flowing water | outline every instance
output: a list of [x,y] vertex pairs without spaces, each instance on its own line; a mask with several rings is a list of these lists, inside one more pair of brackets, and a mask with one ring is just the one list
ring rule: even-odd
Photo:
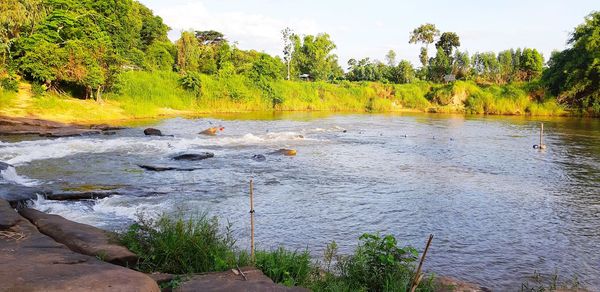
[[[0,143],[0,160],[16,166],[2,172],[2,183],[33,185],[65,190],[114,189],[125,194],[92,201],[60,202],[37,198],[32,207],[77,221],[109,229],[123,229],[140,213],[198,214],[206,211],[232,223],[241,248],[248,247],[249,228],[248,183],[251,177],[255,182],[256,240],[259,247],[268,248],[283,245],[292,249],[309,248],[319,258],[327,243],[335,239],[344,254],[351,252],[363,232],[392,233],[402,242],[422,248],[429,233],[436,235],[425,265],[427,270],[475,282],[497,290],[516,290],[534,271],[559,274],[566,277],[577,276],[580,282],[592,290],[600,288],[600,121],[592,119],[544,119],[546,151],[538,151],[531,147],[539,141],[539,121],[521,117],[474,117],[434,115],[335,115],[289,114],[284,115],[231,116],[191,119],[170,119],[120,131],[116,135],[37,140],[14,138]],[[179,153],[213,151],[215,158],[195,162],[174,161],[169,158]],[[138,164],[163,165],[199,169],[192,171],[149,172],[139,168]],[[145,126],[154,126],[175,137],[145,137],[141,131]],[[215,137],[197,135],[200,130],[217,125],[225,126],[225,131]],[[292,148],[298,150],[298,156],[290,157],[266,154],[281,148]],[[266,161],[253,161],[251,156],[265,153]]]

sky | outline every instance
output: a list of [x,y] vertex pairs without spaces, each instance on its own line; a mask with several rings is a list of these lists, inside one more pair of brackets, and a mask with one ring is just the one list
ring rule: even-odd
[[[424,23],[434,23],[441,32],[457,32],[461,42],[460,50],[470,52],[499,51],[510,48],[526,47],[539,49],[547,60],[552,51],[564,49],[570,32],[591,12],[600,9],[600,0],[501,0],[496,1],[472,0],[439,1],[363,0],[211,0],[138,0],[160,16],[171,29],[168,36],[175,41],[183,30],[216,30],[224,33],[227,39],[242,49],[251,49],[281,56],[282,47],[281,30],[286,27],[292,28],[296,34],[307,34],[328,33],[337,46],[334,53],[338,55],[340,65],[345,68],[349,58],[361,59],[366,57],[383,61],[387,52],[392,49],[397,53],[397,59],[407,59],[417,66],[420,45],[408,44],[409,34],[415,28]],[[430,56],[435,54],[434,46],[430,46]]]

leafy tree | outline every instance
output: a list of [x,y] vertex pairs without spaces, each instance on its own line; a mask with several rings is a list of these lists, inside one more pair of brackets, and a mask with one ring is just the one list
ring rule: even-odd
[[452,62],[452,74],[454,74],[457,79],[461,79],[463,80],[471,78],[472,73],[471,70],[471,61],[467,52],[461,52],[457,50],[454,55]]
[[188,31],[181,32],[181,37],[176,42],[177,54],[176,63],[177,69],[183,73],[190,71],[198,71],[199,67],[200,57],[201,52],[200,49],[199,42],[193,33]]
[[544,72],[542,80],[548,87],[551,93],[557,95],[559,102],[579,107],[596,115],[600,114],[600,12],[593,12],[585,18],[584,23],[576,27],[572,34],[568,42],[568,48],[561,52],[554,53],[548,62],[549,68]]
[[387,54],[386,55],[386,61],[388,66],[392,67],[396,66],[396,56],[397,56],[394,50],[389,50]]
[[218,45],[226,42],[226,39],[225,39],[223,34],[217,31],[211,30],[208,31],[197,31],[196,30],[195,35],[201,45]]
[[453,32],[444,32],[440,37],[438,41],[435,45],[437,49],[441,48],[447,56],[452,56],[453,49],[459,47],[460,45],[460,40],[457,34]]
[[440,32],[435,26],[434,24],[426,23],[416,28],[411,32],[409,42],[410,44],[423,43],[425,46],[421,49],[420,58],[423,67],[427,66],[428,56],[428,45],[434,42],[435,37],[439,36]]
[[475,53],[472,58],[473,69],[475,76],[477,82],[486,83],[498,83],[500,79],[500,65],[496,56],[495,52],[488,52],[484,53]]
[[411,83],[416,79],[415,75],[415,71],[412,64],[406,60],[401,60],[397,66],[391,68],[392,75],[391,73],[390,81],[396,83],[400,84]]
[[5,64],[10,57],[11,59],[11,51],[15,40],[24,34],[28,35],[34,32],[35,27],[46,15],[47,11],[47,7],[44,6],[42,0],[3,0],[0,4],[0,65]]
[[302,39],[296,35],[291,36],[294,43],[294,50],[292,60],[294,70],[293,71],[299,74],[308,74],[315,80],[324,80],[333,79],[341,75],[342,71],[337,62],[337,56],[331,52],[336,48],[336,46],[327,34],[318,34],[317,36],[307,35]]
[[440,46],[437,50],[436,57],[431,59],[429,62],[429,67],[428,71],[429,75],[429,79],[435,82],[442,82],[445,75],[451,73],[451,62],[449,58]]
[[175,60],[176,50],[175,46],[170,42],[153,42],[147,49],[145,56],[145,62],[151,70],[173,70]]
[[506,83],[513,80],[513,76],[516,72],[514,65],[513,57],[515,54],[515,50],[506,50],[498,53],[499,70],[500,78],[503,83]]
[[520,58],[520,62],[519,69],[523,72],[525,81],[530,81],[533,79],[540,77],[542,72],[543,68],[544,61],[542,55],[535,49],[524,48],[522,52],[522,56]]

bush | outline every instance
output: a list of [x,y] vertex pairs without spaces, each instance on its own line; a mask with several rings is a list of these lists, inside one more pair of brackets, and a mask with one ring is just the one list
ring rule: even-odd
[[7,76],[9,77],[4,77],[0,79],[0,86],[7,91],[19,92],[18,91],[18,86],[19,84],[16,78],[12,76]]
[[[335,242],[329,245],[325,252],[325,273],[312,283],[311,288],[316,291],[408,291],[414,276],[415,265],[418,255],[416,249],[409,247],[398,247],[395,237],[391,235],[382,236],[375,234],[365,234],[360,237],[360,243],[352,256],[338,256]],[[418,287],[418,291],[433,291],[433,276],[429,276],[428,280],[422,281]],[[336,263],[331,269],[331,262],[336,259]]]
[[198,73],[192,72],[186,72],[179,80],[179,82],[182,87],[187,90],[193,92],[198,96],[200,95],[201,91],[201,83],[200,76]]
[[140,260],[137,268],[142,271],[147,272],[157,271],[176,274],[197,273],[215,271],[223,271],[235,267],[249,264],[248,257],[246,253],[236,251],[234,247],[235,241],[232,236],[230,225],[226,226],[225,231],[219,231],[219,224],[216,217],[209,218],[205,214],[197,217],[186,220],[180,217],[175,219],[165,216],[160,217],[157,221],[140,218],[138,223],[131,225],[127,231],[121,235],[121,242],[128,248],[139,256]]
[[281,247],[277,249],[272,251],[257,251],[255,255],[255,266],[275,282],[283,284],[287,286],[302,286],[308,283],[310,273],[313,268],[311,264],[309,251],[305,250],[304,252],[289,251]]
[[32,87],[31,87],[34,98],[35,97],[43,96],[46,92],[47,89],[45,85],[35,82],[33,84],[32,82]]

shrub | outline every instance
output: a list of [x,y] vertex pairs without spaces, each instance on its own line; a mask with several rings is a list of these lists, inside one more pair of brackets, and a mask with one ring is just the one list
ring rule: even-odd
[[0,86],[7,91],[19,92],[18,91],[18,82],[16,78],[12,76],[7,76],[9,77],[4,77],[0,79]]
[[234,247],[235,241],[232,236],[230,225],[226,226],[225,231],[221,232],[217,218],[204,215],[188,219],[178,218],[174,219],[163,215],[157,221],[140,218],[138,223],[131,225],[127,231],[121,235],[121,242],[128,248],[139,256],[140,260],[137,269],[146,272],[157,271],[176,274],[195,273],[214,271],[223,271],[241,265],[248,265],[248,255],[236,251]]
[[32,92],[34,97],[36,97],[43,96],[46,92],[47,89],[45,85],[35,82],[33,83],[32,84]]
[[186,72],[179,80],[179,82],[182,87],[187,90],[193,92],[198,96],[200,95],[201,91],[201,83],[200,76],[198,73],[192,72]]

